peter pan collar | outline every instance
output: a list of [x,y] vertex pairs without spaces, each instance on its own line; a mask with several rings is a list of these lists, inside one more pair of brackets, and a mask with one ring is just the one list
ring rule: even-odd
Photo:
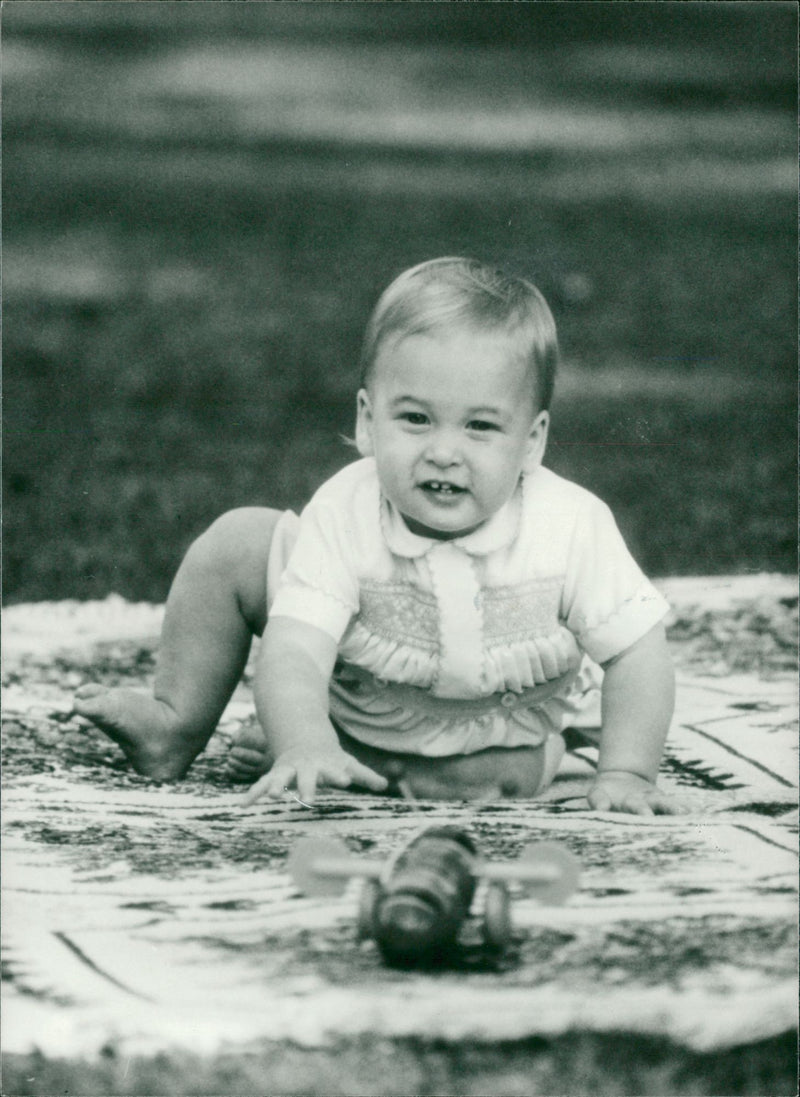
[[382,528],[387,545],[393,554],[409,558],[421,557],[435,547],[445,544],[455,545],[472,555],[486,555],[510,544],[516,536],[519,527],[522,499],[522,479],[512,498],[482,526],[465,536],[448,540],[444,540],[417,535],[410,530],[399,512],[390,501],[381,495],[380,503]]

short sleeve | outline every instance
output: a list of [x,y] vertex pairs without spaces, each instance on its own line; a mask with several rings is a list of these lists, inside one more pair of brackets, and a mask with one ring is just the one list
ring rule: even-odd
[[561,612],[562,618],[585,652],[598,663],[603,663],[620,654],[642,637],[668,613],[669,605],[642,572],[630,553],[607,505],[591,495],[578,512],[569,551]]
[[356,570],[347,546],[352,540],[352,531],[348,531],[347,507],[337,507],[329,500],[312,500],[301,515],[295,543],[277,586],[276,594],[270,610],[270,617],[285,616],[316,626],[339,642],[359,605],[358,586]]

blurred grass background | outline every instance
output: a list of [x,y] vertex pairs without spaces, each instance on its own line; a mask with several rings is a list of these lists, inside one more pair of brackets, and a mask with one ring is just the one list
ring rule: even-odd
[[653,575],[796,570],[797,173],[796,6],[790,3],[529,4],[39,3],[14,0],[3,7],[4,169],[4,584],[6,601],[103,597],[112,590],[132,599],[162,600],[188,542],[225,509],[250,504],[301,507],[321,480],[353,457],[339,436],[352,430],[357,355],[364,322],[379,292],[400,269],[437,254],[476,254],[534,278],[554,308],[564,356],[547,464],[607,499],[642,566]]

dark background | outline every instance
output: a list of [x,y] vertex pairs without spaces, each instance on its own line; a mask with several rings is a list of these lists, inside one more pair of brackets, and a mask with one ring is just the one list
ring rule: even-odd
[[653,575],[796,570],[796,6],[788,3],[91,3],[12,2],[4,4],[4,580],[6,601],[104,597],[161,600],[188,542],[227,507],[255,504],[301,507],[321,480],[353,457],[339,436],[352,430],[357,355],[364,322],[381,289],[406,266],[442,254],[472,253],[534,278],[555,310],[564,356],[547,464],[606,498],[643,567]]

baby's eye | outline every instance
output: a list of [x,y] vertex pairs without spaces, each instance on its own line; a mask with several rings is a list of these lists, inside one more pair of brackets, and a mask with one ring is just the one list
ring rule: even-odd
[[499,430],[499,425],[491,421],[479,420],[472,420],[466,425],[470,431],[483,432]]
[[428,422],[428,418],[424,413],[416,412],[405,412],[401,414],[400,418],[411,425],[418,426],[426,425]]

